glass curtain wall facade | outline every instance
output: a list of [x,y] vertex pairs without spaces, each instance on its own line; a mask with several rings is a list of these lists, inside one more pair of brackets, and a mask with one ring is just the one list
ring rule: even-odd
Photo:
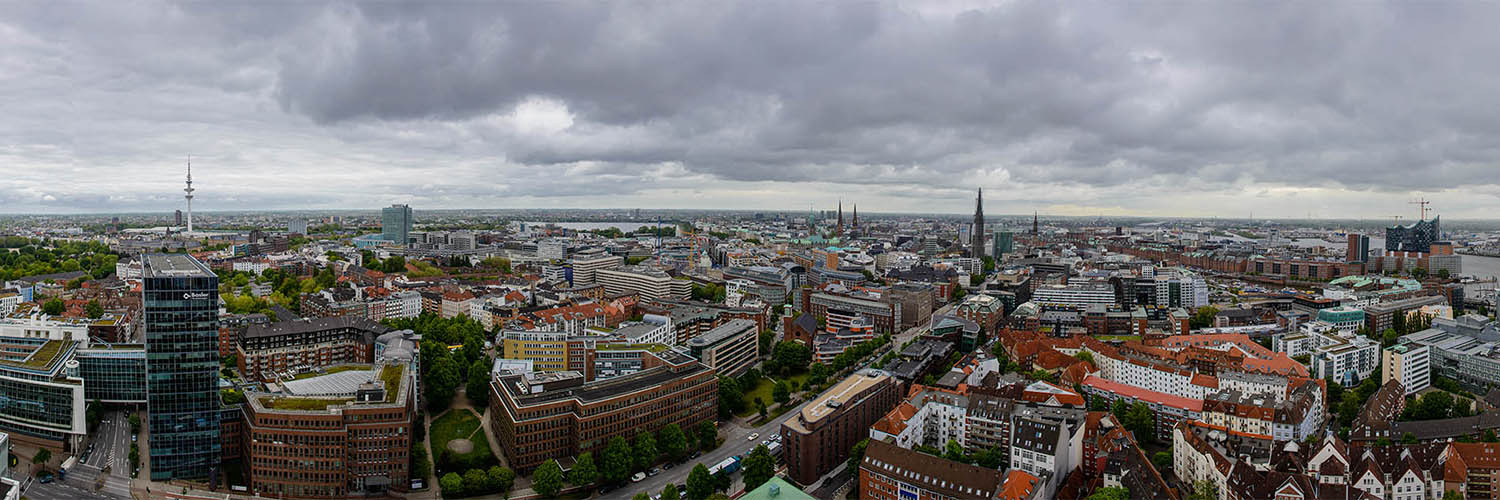
[[80,363],[80,374],[86,382],[85,393],[87,401],[98,401],[106,403],[146,403],[146,355],[143,346],[79,349],[75,357]]
[[396,204],[382,209],[382,236],[384,240],[392,241],[404,246],[408,243],[409,235],[413,227],[412,210],[408,205]]
[[146,342],[147,397],[151,480],[211,478],[220,463],[221,448],[219,414],[220,407],[217,389],[219,360],[218,351],[218,277],[203,264],[190,256],[181,254],[157,254],[145,256],[143,271],[143,305]]

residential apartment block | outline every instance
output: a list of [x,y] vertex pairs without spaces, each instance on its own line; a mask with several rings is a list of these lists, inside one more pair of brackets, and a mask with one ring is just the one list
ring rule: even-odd
[[336,365],[364,363],[372,363],[374,338],[391,330],[373,320],[352,316],[288,320],[267,324],[250,324],[240,334],[235,351],[238,357],[238,370],[246,379],[262,382],[271,382]]
[[781,429],[789,478],[800,484],[807,485],[814,483],[819,477],[844,463],[853,445],[868,436],[869,427],[898,404],[901,396],[898,381],[882,371],[866,369],[853,374],[831,387],[782,424]]

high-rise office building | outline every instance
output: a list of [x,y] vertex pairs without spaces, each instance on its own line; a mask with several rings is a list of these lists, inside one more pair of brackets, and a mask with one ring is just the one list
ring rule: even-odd
[[212,477],[220,461],[221,449],[218,386],[218,277],[205,265],[187,254],[151,254],[143,258],[143,304],[146,347],[147,392],[150,466],[152,480]]
[[1346,259],[1347,262],[1367,262],[1369,253],[1369,245],[1370,241],[1368,236],[1356,234],[1348,234],[1348,243]]
[[382,238],[389,241],[393,241],[404,246],[409,242],[408,238],[413,228],[412,210],[409,205],[401,204],[395,204],[382,209]]
[[998,231],[994,233],[993,239],[991,256],[998,259],[1009,253],[1014,252],[1013,233],[1010,231]]

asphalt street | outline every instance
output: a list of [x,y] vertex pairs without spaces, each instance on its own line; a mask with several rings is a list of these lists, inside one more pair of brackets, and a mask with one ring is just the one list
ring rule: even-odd
[[[85,461],[74,465],[68,472],[65,480],[43,484],[33,480],[24,487],[24,497],[35,500],[90,498],[130,498],[128,460],[130,441],[128,418],[124,412],[113,411],[106,413],[98,429],[90,435],[90,445],[94,448]],[[104,468],[109,468],[112,472],[105,477],[101,488],[95,489]]]
[[[726,439],[721,447],[695,459],[637,483],[633,483],[600,496],[605,499],[629,499],[639,492],[646,492],[653,495],[658,494],[669,483],[683,485],[693,466],[698,463],[710,467],[733,455],[747,456],[752,449],[762,441],[780,432],[781,424],[794,416],[809,402],[805,401],[771,422],[753,429],[745,429],[733,424],[721,424],[721,433]],[[927,324],[921,324],[908,329],[896,335],[893,343],[896,350],[903,343],[919,335],[926,330]],[[937,309],[933,314],[947,314],[954,305],[949,304]],[[758,436],[752,441],[746,437],[755,432]],[[735,479],[738,488],[738,472]],[[862,366],[868,367],[869,361]],[[816,395],[807,400],[816,399]]]
[[[745,429],[733,424],[721,424],[721,433],[725,438],[724,443],[718,448],[686,463],[664,471],[658,475],[610,492],[599,497],[609,499],[629,499],[639,492],[647,492],[652,495],[657,494],[669,483],[684,485],[687,477],[695,464],[700,463],[710,467],[734,455],[747,456],[753,448],[780,431],[781,424],[790,418],[794,418],[808,402],[804,402],[768,423],[752,429]],[[759,434],[753,441],[747,438],[752,433]]]
[[24,490],[23,497],[33,500],[59,500],[82,499],[108,499],[129,498],[129,495],[107,495],[99,493],[88,487],[82,487],[71,481],[65,482],[53,482],[45,484],[32,481],[30,486]]

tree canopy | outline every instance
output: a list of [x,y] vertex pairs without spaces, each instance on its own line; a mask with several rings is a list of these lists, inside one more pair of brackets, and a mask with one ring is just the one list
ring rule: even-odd
[[743,480],[747,491],[755,489],[770,479],[774,473],[774,460],[765,445],[757,445],[745,460]]
[[580,486],[592,484],[598,480],[599,473],[590,452],[584,452],[578,456],[577,461],[572,469],[569,473],[569,483]]
[[562,469],[555,460],[549,459],[538,468],[533,475],[532,488],[538,493],[546,497],[553,497],[561,490],[564,481]]

